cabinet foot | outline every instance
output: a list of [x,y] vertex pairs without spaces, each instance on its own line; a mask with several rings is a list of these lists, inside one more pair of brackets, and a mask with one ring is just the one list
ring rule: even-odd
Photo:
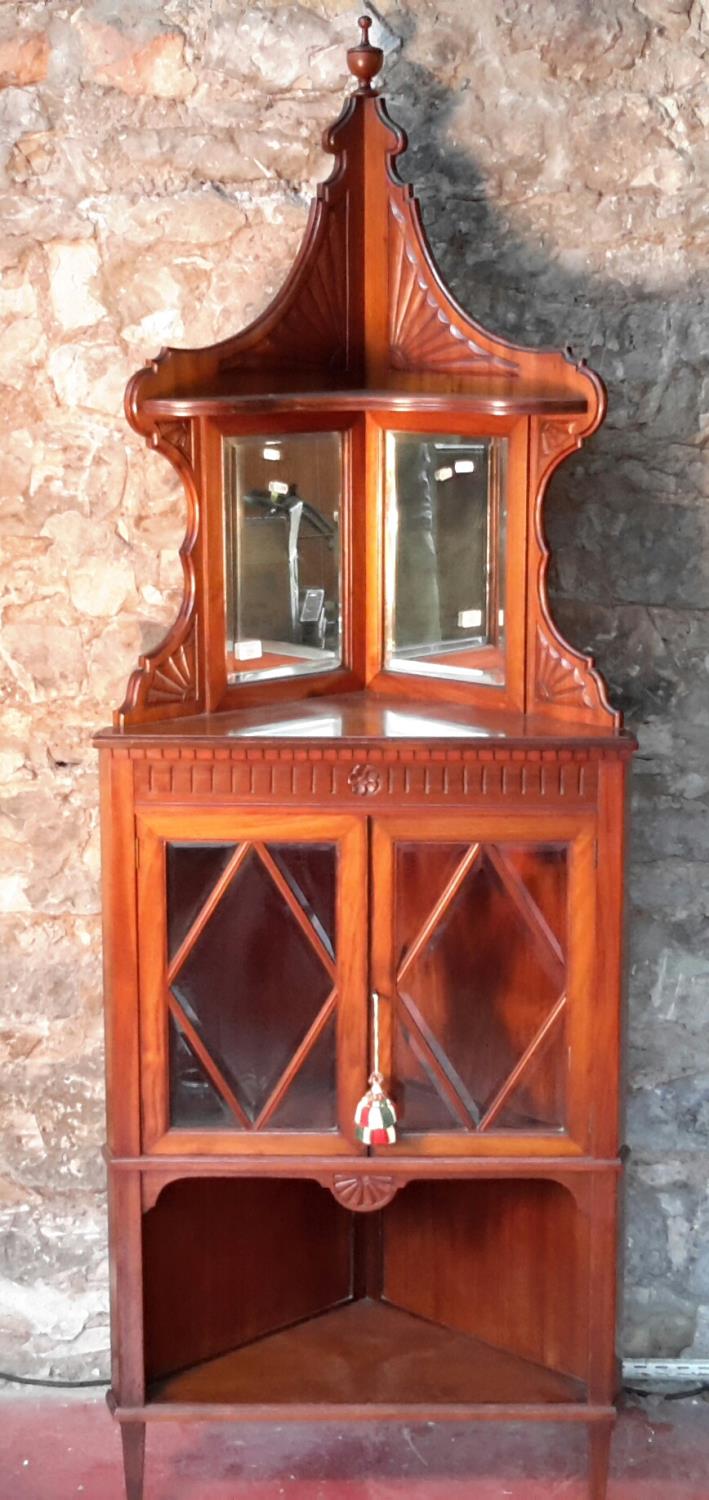
[[145,1446],[145,1423],[132,1422],[121,1424],[121,1432],[125,1482],[126,1500],[143,1500],[143,1489]]
[[609,1471],[610,1450],[614,1426],[613,1420],[590,1423],[588,1435],[589,1481],[589,1500],[606,1500]]

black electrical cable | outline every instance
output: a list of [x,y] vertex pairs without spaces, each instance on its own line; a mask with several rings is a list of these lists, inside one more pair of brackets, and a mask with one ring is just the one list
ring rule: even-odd
[[678,1391],[670,1391],[665,1389],[660,1392],[653,1390],[652,1385],[642,1386],[623,1384],[623,1392],[644,1399],[654,1397],[663,1401],[677,1401],[695,1398],[709,1393],[709,1383],[701,1382],[696,1384],[684,1386]]
[[106,1388],[109,1383],[107,1379],[96,1379],[69,1381],[35,1378],[7,1372],[0,1370],[0,1382],[4,1381],[15,1384],[36,1387],[65,1389]]

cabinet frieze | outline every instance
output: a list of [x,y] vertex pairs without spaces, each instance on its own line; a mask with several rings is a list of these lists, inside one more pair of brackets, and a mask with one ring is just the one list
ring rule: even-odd
[[333,798],[357,806],[375,807],[390,801],[444,803],[448,800],[496,798],[525,804],[561,800],[565,803],[594,804],[597,795],[599,762],[623,757],[618,746],[538,749],[491,748],[430,750],[419,747],[321,747],[289,746],[212,747],[156,746],[112,750],[113,755],[128,755],[133,763],[135,800],[224,798],[332,803]]

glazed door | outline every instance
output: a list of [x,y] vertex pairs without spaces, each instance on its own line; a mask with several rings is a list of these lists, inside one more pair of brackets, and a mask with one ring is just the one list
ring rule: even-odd
[[379,1150],[436,1154],[566,1154],[588,1149],[588,1085],[593,987],[595,880],[593,826],[582,819],[561,817],[456,816],[378,819],[373,830],[371,988],[378,993],[383,1065],[398,1112],[397,1145]]
[[353,816],[236,812],[209,809],[199,813],[165,810],[138,819],[143,1146],[146,1151],[165,1153],[333,1154],[356,1151],[353,1120],[366,1069],[367,864],[365,820]]

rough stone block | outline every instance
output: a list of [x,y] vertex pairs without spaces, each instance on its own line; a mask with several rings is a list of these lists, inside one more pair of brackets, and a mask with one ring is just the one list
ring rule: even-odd
[[40,31],[18,31],[14,35],[0,36],[0,88],[11,86],[24,87],[42,82],[46,78],[50,47],[47,33]]

